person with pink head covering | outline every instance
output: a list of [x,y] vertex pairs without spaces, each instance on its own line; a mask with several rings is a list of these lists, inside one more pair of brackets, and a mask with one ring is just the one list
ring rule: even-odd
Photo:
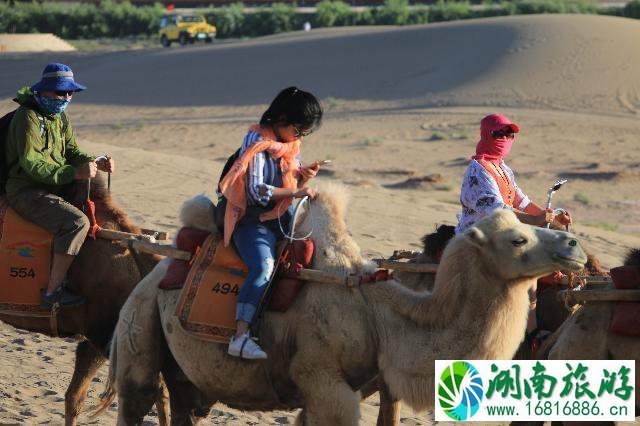
[[[462,205],[462,211],[458,216],[458,223],[455,233],[461,233],[484,217],[501,208],[513,210],[521,222],[532,225],[541,226],[554,222],[565,226],[571,223],[571,217],[568,212],[555,216],[551,210],[545,210],[530,200],[516,183],[513,171],[506,165],[505,161],[515,141],[515,136],[521,129],[503,114],[491,114],[481,119],[481,137],[476,147],[476,152],[467,168],[462,183],[460,200]],[[530,312],[527,328],[526,340],[533,348],[536,341],[539,346],[539,337],[543,332],[539,331],[536,316],[536,284],[529,290],[530,302]]]
[[515,180],[514,174],[504,161],[511,149],[515,140],[515,136],[519,131],[519,127],[504,115],[500,114],[491,114],[481,119],[481,137],[476,147],[476,152],[467,168],[462,183],[460,201],[463,209],[458,216],[458,224],[456,228],[456,233],[462,232],[484,217],[489,215],[497,209],[512,209],[521,222],[532,225],[543,226],[555,220],[564,226],[572,222],[569,213],[555,216],[551,210],[545,210],[530,200],[518,186]]

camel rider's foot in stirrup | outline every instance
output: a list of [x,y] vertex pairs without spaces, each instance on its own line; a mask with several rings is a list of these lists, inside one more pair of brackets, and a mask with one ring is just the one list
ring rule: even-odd
[[260,359],[267,359],[267,354],[261,349],[259,345],[252,340],[248,332],[247,332],[238,337],[233,336],[230,341],[227,354],[245,359],[249,359],[253,360]]
[[66,289],[64,285],[62,285],[52,292],[54,293],[47,294],[45,289],[42,294],[41,303],[41,307],[45,309],[51,309],[54,304],[57,303],[62,307],[74,307],[79,306],[85,303],[85,298],[70,292]]

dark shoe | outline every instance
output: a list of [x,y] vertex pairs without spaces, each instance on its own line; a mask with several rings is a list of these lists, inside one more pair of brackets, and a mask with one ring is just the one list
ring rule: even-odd
[[62,286],[61,286],[52,293],[53,294],[47,295],[44,291],[41,299],[41,307],[45,309],[51,309],[54,304],[57,303],[62,307],[74,307],[79,306],[85,303],[85,298],[81,296],[73,294],[66,289]]

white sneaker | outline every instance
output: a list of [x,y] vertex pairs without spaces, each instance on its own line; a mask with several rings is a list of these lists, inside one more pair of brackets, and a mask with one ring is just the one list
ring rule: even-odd
[[261,349],[259,345],[252,340],[247,332],[237,338],[233,336],[230,341],[227,354],[245,359],[249,359],[253,360],[258,359],[267,359],[267,354]]

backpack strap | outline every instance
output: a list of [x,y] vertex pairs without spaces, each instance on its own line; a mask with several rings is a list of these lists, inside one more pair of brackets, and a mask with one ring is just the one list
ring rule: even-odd
[[63,111],[61,114],[61,119],[63,124],[62,129],[63,134],[66,134],[67,129],[69,124],[69,120],[67,115],[66,112]]

